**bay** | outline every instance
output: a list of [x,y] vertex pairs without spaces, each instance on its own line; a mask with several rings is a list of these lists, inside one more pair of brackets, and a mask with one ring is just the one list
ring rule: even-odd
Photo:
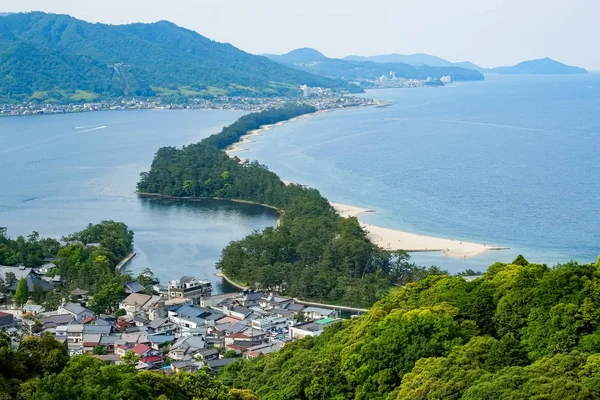
[[230,241],[242,238],[254,230],[273,225],[277,217],[272,210],[257,206],[230,202],[206,201],[185,202],[172,200],[139,198],[134,192],[140,173],[149,170],[155,152],[162,146],[181,146],[196,142],[234,121],[245,113],[238,111],[196,111],[128,111],[0,118],[0,226],[7,226],[9,236],[26,235],[35,230],[42,235],[58,238],[82,229],[88,224],[110,219],[125,222],[135,233],[134,244],[137,255],[128,268],[137,274],[145,268],[151,268],[162,282],[188,275],[213,281],[216,291],[223,291],[220,278],[215,277],[215,264],[222,250]]
[[489,252],[473,258],[450,258],[437,253],[413,253],[413,260],[420,264],[434,264],[454,272],[467,268],[484,269],[495,261],[509,262],[521,252],[531,261],[553,264],[573,259],[586,262],[595,261],[600,252],[600,112],[600,73],[566,76],[487,76],[485,82],[451,84],[442,88],[392,89],[368,92],[366,96],[389,101],[390,106],[352,109],[324,114],[281,126],[254,137],[240,157],[258,160],[283,178],[319,189],[329,200],[378,210],[360,219],[382,226],[434,236],[511,247],[508,251]]

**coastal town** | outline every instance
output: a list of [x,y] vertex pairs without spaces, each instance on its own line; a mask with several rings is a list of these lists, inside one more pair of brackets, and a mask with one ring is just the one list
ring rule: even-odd
[[136,280],[126,283],[123,288],[125,293],[113,314],[96,314],[89,307],[91,297],[89,291],[77,288],[61,301],[56,310],[48,310],[31,299],[18,308],[11,300],[18,291],[18,281],[25,280],[30,292],[39,291],[48,292],[61,289],[62,281],[60,276],[46,277],[45,273],[55,268],[57,259],[48,259],[45,264],[38,268],[0,266],[0,275],[6,284],[0,299],[0,330],[9,336],[15,349],[26,336],[52,335],[65,346],[71,356],[88,353],[109,364],[134,363],[137,370],[156,370],[165,373],[175,373],[179,371],[196,371],[205,367],[212,373],[240,358],[251,358],[266,356],[292,341],[309,336],[318,336],[330,325],[340,320],[341,314],[339,309],[311,306],[292,299],[261,291],[245,290],[233,293],[213,294],[211,282],[187,276],[171,281],[166,285],[155,284],[149,290]]
[[269,97],[219,96],[209,99],[194,98],[188,99],[185,103],[169,102],[159,98],[150,99],[140,98],[109,99],[95,102],[75,103],[48,103],[33,101],[22,103],[6,103],[0,104],[0,116],[14,116],[60,114],[102,111],[135,110],[228,110],[261,111],[269,108],[280,107],[291,101],[300,101],[313,106],[319,110],[371,105],[375,104],[374,100],[364,97],[334,94],[331,90],[318,87],[309,87],[304,84],[301,88],[301,96],[296,98],[286,97]]

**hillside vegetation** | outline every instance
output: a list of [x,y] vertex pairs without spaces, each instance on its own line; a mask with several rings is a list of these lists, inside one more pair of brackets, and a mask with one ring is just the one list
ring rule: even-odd
[[460,277],[432,276],[398,289],[374,305],[367,314],[358,319],[341,322],[329,328],[318,338],[309,337],[286,345],[281,351],[250,361],[241,361],[225,368],[220,375],[222,381],[235,387],[252,389],[264,400],[371,399],[376,400],[461,399],[513,399],[577,400],[600,399],[600,262],[589,264],[568,263],[551,268],[544,265],[530,264],[521,256],[509,264],[493,264],[481,278],[468,282]]
[[210,97],[214,95],[234,95],[263,96],[298,94],[300,84],[352,90],[357,89],[340,81],[317,76],[280,65],[265,58],[246,53],[229,44],[215,42],[195,32],[165,21],[148,24],[110,25],[89,23],[69,16],[34,12],[6,15],[0,21],[0,99],[13,101],[34,99],[49,101],[77,101],[83,92],[88,98],[131,96]]

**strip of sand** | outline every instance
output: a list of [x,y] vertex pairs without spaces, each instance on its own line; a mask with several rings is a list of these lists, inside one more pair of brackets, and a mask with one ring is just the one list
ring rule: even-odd
[[[499,247],[457,240],[439,238],[401,231],[361,222],[361,226],[367,233],[367,237],[376,245],[383,249],[391,251],[402,250],[409,252],[440,252],[451,257],[471,257],[484,253],[489,250],[503,250],[509,248]],[[252,142],[251,137],[258,136],[263,132],[270,130],[274,127],[303,118],[308,118],[331,110],[322,110],[311,114],[307,114],[274,124],[262,126],[258,129],[252,130],[245,135],[241,136],[239,141],[224,149],[227,155],[233,158],[233,153],[248,150],[241,145],[247,142]],[[331,203],[332,207],[343,217],[356,217],[375,210],[337,203]],[[286,185],[299,183],[284,181]]]
[[[505,248],[457,240],[439,238],[412,233],[386,228],[371,224],[360,222],[361,226],[367,233],[367,237],[375,244],[383,249],[392,251],[397,250],[404,250],[410,252],[441,252],[450,257],[471,257],[484,253],[489,250],[501,250]],[[368,212],[374,212],[375,210],[368,209],[337,203],[331,203],[335,210],[343,217],[358,217]]]

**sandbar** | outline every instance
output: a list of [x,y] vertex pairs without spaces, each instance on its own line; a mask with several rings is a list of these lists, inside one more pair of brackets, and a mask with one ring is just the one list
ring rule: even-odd
[[[457,240],[440,238],[397,230],[366,223],[359,221],[361,226],[367,233],[367,237],[376,245],[385,250],[393,251],[400,250],[404,250],[408,252],[440,252],[451,257],[472,257],[486,252],[490,250],[502,250],[508,248]],[[358,217],[369,212],[375,212],[375,210],[337,203],[330,203],[341,217]]]

